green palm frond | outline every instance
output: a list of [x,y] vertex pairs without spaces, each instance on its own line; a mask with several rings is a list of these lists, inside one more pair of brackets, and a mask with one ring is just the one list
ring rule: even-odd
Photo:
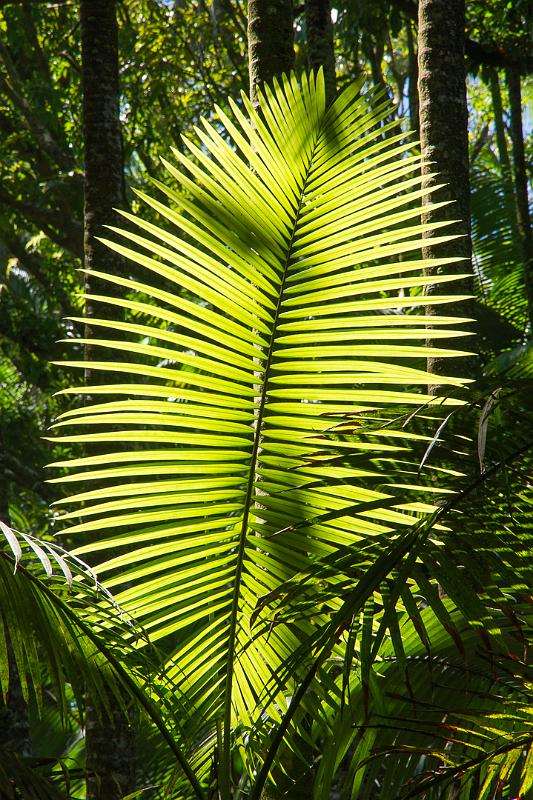
[[[410,657],[403,664],[396,655],[392,641],[385,643],[365,689],[356,670],[351,673],[341,709],[331,715],[316,781],[314,798],[327,798],[333,785],[342,797],[375,798],[423,796],[435,800],[449,795],[445,792],[453,785],[452,795],[464,799],[488,797],[496,785],[510,787],[511,796],[519,796],[519,788],[528,776],[528,750],[533,740],[533,731],[527,684],[530,677],[527,665],[514,652],[514,658],[498,659],[501,654],[483,646],[479,636],[466,627],[449,600],[445,600],[451,619],[460,632],[465,651],[459,651],[428,606],[419,614],[430,643],[431,656],[411,621],[404,614],[400,622],[403,643]],[[496,767],[500,756],[508,757],[514,772],[512,776]]]
[[[77,611],[83,607],[95,633],[101,633],[111,625],[115,630],[115,636],[132,626],[122,616],[110,594],[99,585],[94,574],[81,560],[54,544],[15,530],[0,521],[0,532],[6,544],[0,550],[0,590],[3,599],[0,614],[0,662],[2,666],[1,681],[4,698],[9,690],[11,671],[16,668],[26,702],[30,700],[30,686],[34,691],[38,707],[42,707],[42,687],[46,679],[42,665],[46,665],[62,713],[67,714],[67,699],[65,693],[65,674],[71,680],[78,702],[82,702],[85,681],[97,699],[103,695],[103,686],[109,683],[110,692],[118,691],[114,671],[94,651],[93,645],[78,623]],[[101,602],[102,594],[106,597],[106,603]]]
[[[103,332],[90,343],[108,355],[89,367],[112,376],[112,382],[67,391],[92,398],[89,404],[61,415],[55,440],[100,446],[98,454],[56,464],[74,470],[59,481],[79,482],[84,487],[67,501],[72,509],[63,515],[70,535],[86,542],[76,552],[99,559],[97,574],[115,594],[117,601],[169,655],[167,671],[188,714],[180,735],[198,753],[201,740],[218,747],[221,796],[229,797],[231,752],[236,741],[279,722],[294,687],[294,676],[279,684],[265,701],[265,688],[304,637],[312,636],[317,623],[310,619],[295,627],[282,623],[257,636],[252,623],[257,599],[345,547],[356,549],[382,542],[377,558],[390,567],[387,543],[435,509],[430,485],[400,488],[401,474],[391,480],[387,462],[399,462],[418,441],[430,442],[431,433],[409,433],[399,422],[380,433],[378,421],[399,405],[410,410],[426,405],[438,416],[463,402],[452,394],[465,382],[450,376],[439,380],[450,397],[428,395],[427,355],[461,356],[448,343],[464,335],[458,319],[445,314],[425,317],[423,305],[449,303],[449,295],[424,297],[421,291],[428,283],[455,281],[458,270],[429,278],[427,267],[451,263],[451,259],[422,260],[419,253],[423,235],[432,229],[435,243],[451,238],[440,226],[420,224],[420,157],[410,155],[400,133],[383,139],[378,123],[390,113],[388,104],[351,86],[326,110],[322,75],[287,79],[261,96],[259,112],[243,97],[246,114],[233,103],[232,118],[217,108],[218,119],[197,131],[202,147],[187,142],[190,156],[173,151],[179,166],[164,162],[171,178],[186,191],[179,193],[158,182],[164,202],[139,192],[140,198],[166,221],[160,227],[127,213],[128,229],[114,231],[109,246],[146,271],[144,280],[92,273],[124,290],[122,297],[92,296],[124,310],[125,322],[91,319],[92,328]],[[377,428],[364,437],[357,434],[362,414],[374,414]],[[258,627],[269,617],[267,609],[259,613]],[[86,362],[64,362],[86,369]],[[443,345],[426,345],[429,336]],[[218,130],[222,124],[232,144]]]
[[17,753],[9,752],[0,752],[0,791],[4,800],[17,800],[22,797],[34,800],[63,800],[65,794],[57,784],[51,778],[52,769],[55,765],[53,759],[26,758]]
[[[1,522],[1,530],[10,548],[0,551],[0,682],[5,701],[15,669],[26,703],[34,701],[39,716],[44,710],[43,689],[53,693],[59,715],[65,721],[71,712],[72,692],[78,709],[82,712],[87,696],[103,719],[118,706],[134,705],[154,727],[185,775],[188,788],[195,797],[203,796],[198,782],[170,730],[177,724],[173,714],[180,715],[180,706],[174,700],[172,712],[168,710],[169,687],[163,676],[158,676],[158,664],[153,653],[140,651],[136,646],[145,635],[116,603],[112,596],[97,580],[93,572],[86,564],[57,546],[13,530]],[[31,761],[23,759],[5,772],[5,786],[16,785],[18,772],[30,781],[33,773],[36,787],[49,785],[33,768]],[[60,568],[59,574],[51,569],[50,556]],[[42,570],[48,575],[46,584],[40,577]],[[40,566],[31,565],[30,553]],[[60,766],[61,774],[69,772],[66,767]],[[150,689],[146,685],[146,676],[150,676]]]
[[[486,153],[484,159],[473,168],[471,182],[473,261],[479,283],[481,300],[515,328],[518,336],[525,330],[527,322],[527,306],[524,279],[524,270],[520,250],[514,206],[514,202],[508,203],[504,191],[500,165]],[[499,341],[494,341],[491,346],[498,351]]]
[[529,339],[514,347],[499,353],[487,364],[486,371],[488,375],[501,375],[512,379],[514,378],[533,379],[533,340]]
[[[473,404],[461,407],[449,434],[443,429],[439,449],[462,428],[471,431],[479,417],[478,452],[470,454],[471,477],[460,475],[458,488],[433,516],[421,521],[417,540],[413,527],[403,536],[409,539],[403,562],[396,558],[388,574],[357,606],[353,601],[367,583],[372,564],[393,543],[374,541],[372,546],[340,549],[261,600],[270,610],[271,624],[293,624],[299,617],[320,621],[330,617],[309,641],[303,643],[285,668],[291,672],[300,661],[314,659],[308,674],[327,666],[328,674],[320,674],[323,708],[313,709],[315,754],[320,754],[314,797],[327,799],[332,783],[344,785],[341,796],[382,798],[412,796],[427,790],[429,797],[441,798],[444,787],[450,784],[465,798],[489,796],[499,781],[506,781],[505,765],[512,765],[511,797],[530,769],[526,751],[533,737],[532,719],[528,712],[533,674],[526,661],[533,630],[531,610],[533,512],[530,482],[533,449],[530,389],[526,382],[472,389]],[[482,774],[483,793],[470,795],[472,781]],[[345,647],[338,647],[339,631],[347,631]],[[455,691],[461,691],[461,703],[449,703]],[[475,743],[483,742],[482,757],[475,753]],[[439,462],[451,463],[449,449]]]

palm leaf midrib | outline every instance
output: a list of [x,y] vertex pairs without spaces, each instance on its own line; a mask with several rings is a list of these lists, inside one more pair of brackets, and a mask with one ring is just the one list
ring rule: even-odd
[[302,206],[305,198],[307,185],[313,173],[313,163],[316,150],[322,139],[323,125],[316,132],[316,138],[310,153],[307,166],[301,180],[298,203],[295,209],[292,227],[287,243],[286,253],[282,270],[282,278],[279,286],[278,299],[272,321],[270,339],[263,361],[263,380],[261,385],[254,427],[254,436],[244,503],[244,509],[240,531],[230,615],[230,621],[225,692],[224,697],[224,751],[229,757],[230,749],[232,695],[232,682],[234,670],[237,625],[241,594],[241,586],[245,552],[248,534],[248,521],[256,490],[256,483],[260,477],[257,472],[261,450],[262,433],[264,425],[265,408],[270,386],[270,378],[276,333],[285,293],[285,288],[291,262],[296,235],[299,227]]

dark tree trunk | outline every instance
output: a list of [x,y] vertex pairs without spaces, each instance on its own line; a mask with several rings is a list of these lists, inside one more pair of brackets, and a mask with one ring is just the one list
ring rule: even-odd
[[257,101],[256,88],[264,83],[270,83],[275,76],[290,72],[294,65],[294,41],[292,0],[248,0],[248,47],[250,86],[250,97],[255,105]]
[[116,699],[109,695],[108,704],[112,707],[108,716],[99,717],[91,703],[87,701],[85,728],[86,750],[86,780],[87,800],[120,800],[135,789],[135,780],[134,737],[133,728],[124,712],[118,707]]
[[[420,0],[418,27],[418,81],[421,152],[424,159],[422,170],[424,188],[446,184],[426,199],[422,217],[423,223],[453,221],[445,230],[440,229],[424,235],[423,258],[442,257],[461,257],[463,261],[440,268],[433,268],[431,274],[437,275],[441,272],[472,273],[471,258],[468,137],[467,132],[468,115],[467,111],[464,54],[464,0]],[[435,374],[451,374],[472,377],[473,361],[469,358],[449,360],[431,357],[428,361],[428,370]],[[429,316],[443,314],[473,317],[473,302],[461,301],[444,306],[427,304],[426,311]],[[446,293],[460,295],[473,294],[473,277],[468,277],[446,285]],[[457,234],[460,238],[438,245],[432,244],[432,239],[443,234]],[[428,286],[427,296],[443,293],[439,284]],[[449,200],[449,205],[435,209],[430,203]],[[467,339],[464,345],[471,346],[471,339]]]
[[[95,269],[113,274],[121,274],[124,270],[124,262],[120,256],[99,242],[96,237],[107,234],[103,225],[122,225],[122,218],[113,210],[125,206],[122,142],[119,109],[118,48],[118,31],[116,17],[116,0],[80,0],[80,18],[82,65],[83,128],[85,180],[84,185],[84,264],[87,269]],[[114,291],[111,284],[103,284],[91,276],[87,276],[85,287],[88,293],[109,293]],[[89,319],[85,335],[90,338],[93,334],[89,318],[106,312],[106,308],[97,308],[93,300],[86,300],[86,315]],[[92,357],[90,346],[85,356]]]
[[[394,102],[392,93],[383,73],[383,61],[385,52],[386,38],[387,31],[385,27],[374,35],[363,35],[363,52],[370,65],[370,70],[374,86],[382,91],[379,98],[372,101],[378,105],[386,99],[392,106]],[[381,129],[396,119],[395,112],[392,108],[391,113],[378,124]],[[381,135],[385,138],[389,133],[385,132]]]
[[507,144],[503,114],[503,106],[499,76],[497,69],[493,68],[490,71],[490,85],[498,154],[502,175],[502,183],[506,213],[511,232],[513,249],[519,259],[521,254],[520,237],[517,206],[513,180],[513,172]]
[[308,65],[310,70],[317,70],[322,67],[324,72],[327,105],[333,101],[336,93],[336,74],[333,29],[330,0],[305,0],[305,14],[307,41],[307,47]]
[[[122,144],[119,111],[118,53],[118,35],[115,0],[80,0],[80,21],[82,56],[83,126],[85,175],[84,210],[84,267],[114,274],[123,274],[124,260],[94,238],[105,234],[104,224],[120,224],[121,217],[113,209],[125,206]],[[86,715],[86,750],[87,800],[118,800],[134,790],[134,737],[130,721],[110,697],[110,717],[98,717],[88,697]],[[91,338],[93,334],[90,319],[98,315],[108,315],[107,309],[88,300],[86,304],[86,337]],[[85,290],[92,293],[104,292],[108,294],[113,290],[110,284],[99,284],[92,276],[87,276]],[[90,345],[86,349],[86,359],[93,358]],[[91,381],[93,376],[86,372],[86,380]]]
[[514,180],[517,210],[518,231],[523,264],[530,327],[533,331],[533,244],[529,206],[528,187],[523,135],[520,75],[517,69],[507,69],[506,74],[506,80],[509,96],[509,102],[511,122],[511,132],[514,174]]

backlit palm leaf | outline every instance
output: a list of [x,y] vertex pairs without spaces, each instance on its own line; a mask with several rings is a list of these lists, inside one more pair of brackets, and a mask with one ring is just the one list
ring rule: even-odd
[[[436,281],[445,284],[455,276],[426,277],[419,253],[422,236],[430,227],[419,224],[420,158],[408,155],[400,133],[384,139],[377,123],[389,114],[388,104],[358,96],[356,86],[347,90],[326,111],[322,76],[287,80],[262,96],[260,113],[243,97],[246,114],[236,105],[197,132],[202,147],[189,143],[190,157],[174,150],[177,167],[165,161],[170,177],[185,189],[180,194],[158,183],[169,203],[138,194],[169,223],[160,227],[126,213],[130,228],[115,231],[110,246],[145,270],[145,280],[92,273],[123,288],[123,298],[106,300],[146,322],[91,320],[92,327],[103,332],[91,345],[117,351],[119,359],[95,361],[90,368],[112,374],[112,383],[68,391],[92,397],[89,405],[64,414],[57,425],[63,442],[99,443],[100,453],[57,465],[77,470],[60,481],[79,481],[83,489],[67,501],[80,507],[66,514],[70,534],[93,539],[77,551],[101,559],[96,571],[121,604],[170,653],[169,670],[198,735],[213,736],[219,723],[224,734],[219,741],[221,796],[228,797],[232,726],[250,731],[258,721],[265,684],[299,643],[299,632],[282,624],[254,638],[250,622],[258,598],[342,547],[358,546],[375,536],[404,529],[433,508],[429,502],[402,500],[378,484],[388,482],[365,466],[364,453],[396,459],[411,438],[400,426],[364,439],[346,420],[372,410],[460,403],[427,395],[426,355],[455,356],[446,339],[462,336],[455,318],[431,315],[431,334],[422,306],[446,303],[449,298],[410,293]],[[290,680],[273,694],[266,713],[274,721],[285,708]],[[427,337],[443,341],[443,348],[425,346]],[[460,379],[442,378],[442,386],[461,386]],[[314,623],[302,622],[301,635],[311,635]]]

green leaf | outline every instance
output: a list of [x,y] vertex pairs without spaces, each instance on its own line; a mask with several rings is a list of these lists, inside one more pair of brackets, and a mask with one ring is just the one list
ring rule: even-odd
[[[258,773],[277,725],[282,740],[295,711],[288,698],[315,680],[300,662],[292,674],[284,667],[304,642],[320,642],[330,612],[344,625],[365,606],[371,610],[360,647],[367,678],[375,624],[374,593],[418,540],[417,521],[435,511],[413,466],[407,479],[403,465],[432,437],[426,429],[407,430],[393,409],[463,405],[463,399],[427,394],[426,356],[459,357],[466,353],[448,345],[463,336],[460,318],[426,315],[425,306],[450,303],[444,287],[461,276],[445,269],[450,259],[423,260],[418,252],[430,231],[434,244],[452,239],[436,225],[418,224],[421,198],[420,157],[408,154],[401,133],[384,139],[378,123],[390,113],[388,102],[350,87],[326,110],[323,77],[284,78],[260,96],[260,111],[243,96],[243,111],[232,103],[232,116],[220,112],[226,133],[204,121],[200,148],[188,142],[189,155],[174,150],[174,163],[164,162],[172,187],[157,182],[163,201],[139,192],[139,199],[162,217],[160,225],[126,213],[129,229],[112,232],[128,242],[104,241],[147,276],[142,279],[90,273],[114,286],[109,302],[126,313],[124,321],[91,320],[107,337],[75,340],[103,350],[99,359],[58,363],[107,374],[106,383],[66,391],[91,401],[64,414],[56,425],[52,441],[86,445],[87,454],[70,462],[72,471],[55,482],[98,481],[71,496],[63,520],[79,519],[68,530],[117,594],[116,600],[167,652],[166,677],[187,708],[179,734],[189,749],[203,753],[198,780],[207,781],[208,760],[217,742],[219,790],[224,800],[230,797],[232,749],[246,750]],[[326,610],[300,615],[298,606],[276,619],[280,586],[295,585],[315,569],[321,570]],[[361,553],[359,584],[346,593],[333,566],[352,552]],[[393,592],[386,601],[385,624],[405,665]],[[343,639],[328,632],[325,652],[341,653]],[[307,607],[320,603],[320,595],[305,578]],[[445,375],[438,378],[442,386],[461,387],[468,381]],[[443,294],[422,295],[429,282],[442,286]],[[428,346],[428,324],[439,343]],[[431,266],[439,266],[439,278],[426,276]],[[364,415],[376,416],[368,430]]]

